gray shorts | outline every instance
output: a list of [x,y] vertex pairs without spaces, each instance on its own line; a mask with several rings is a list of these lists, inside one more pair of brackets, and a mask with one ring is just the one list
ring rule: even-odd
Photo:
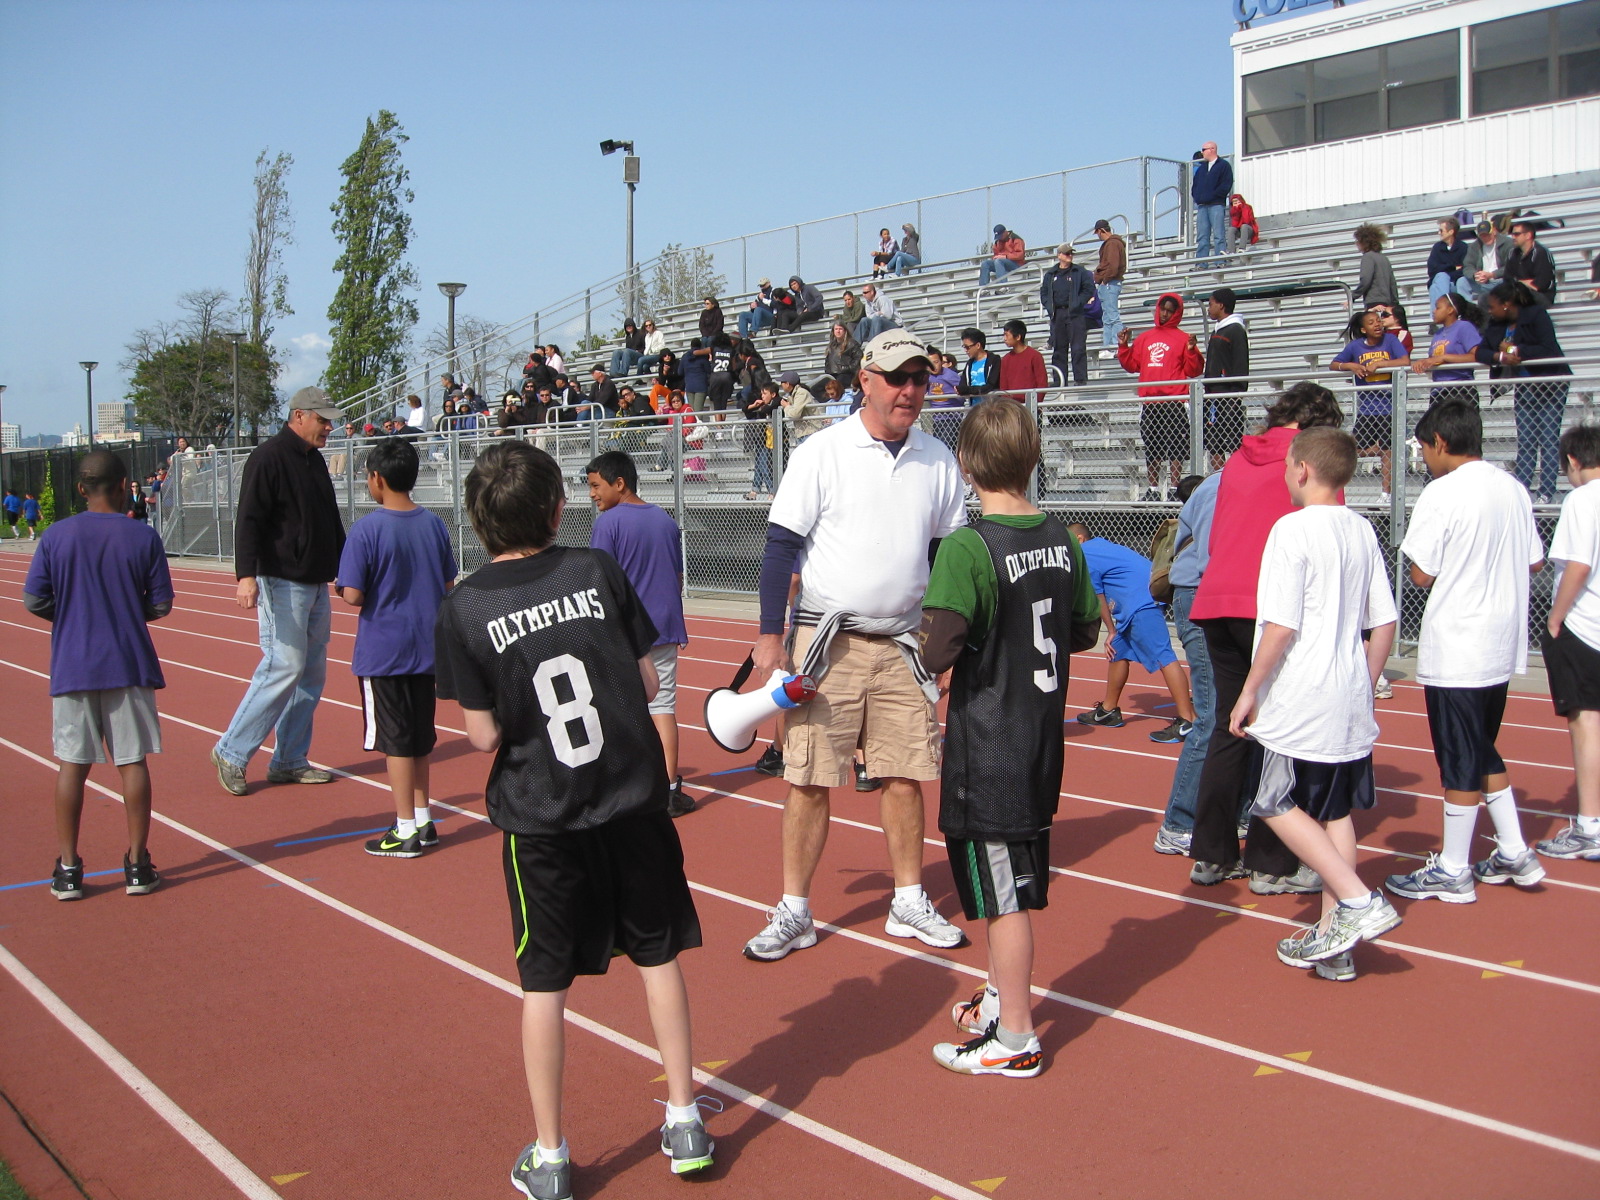
[[130,765],[161,751],[161,737],[153,688],[129,687],[72,692],[52,697],[53,750],[57,760],[76,764],[105,763],[107,750],[115,766]]
[[650,658],[655,668],[659,686],[655,697],[649,702],[648,711],[653,715],[674,715],[677,695],[677,668],[679,648],[676,644],[666,644],[653,647],[650,652]]

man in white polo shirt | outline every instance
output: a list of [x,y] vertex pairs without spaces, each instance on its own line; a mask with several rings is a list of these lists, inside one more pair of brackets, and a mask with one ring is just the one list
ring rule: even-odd
[[[885,931],[947,949],[960,943],[964,935],[935,911],[921,885],[924,814],[920,783],[938,778],[936,686],[922,670],[916,644],[933,543],[965,524],[964,489],[956,462],[946,445],[916,428],[936,351],[905,330],[888,330],[873,338],[863,350],[860,374],[863,402],[857,413],[812,435],[792,453],[773,504],[761,572],[761,629],[753,654],[758,679],[795,661],[820,684],[816,698],[789,716],[784,748],[785,776],[790,785],[783,823],[783,897],[766,926],[743,950],[753,960],[773,961],[816,942],[808,892],[828,836],[831,788],[854,781],[853,752],[861,745],[867,774],[883,778],[880,806],[895,887]],[[789,646],[784,644],[784,610],[793,567],[802,552],[801,585]]]

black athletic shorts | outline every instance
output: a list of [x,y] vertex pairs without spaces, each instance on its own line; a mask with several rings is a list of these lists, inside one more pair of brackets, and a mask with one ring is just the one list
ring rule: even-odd
[[956,888],[965,916],[968,920],[988,919],[1021,911],[1046,908],[1049,879],[1049,829],[1044,829],[1032,840],[1016,842],[969,840],[946,835],[946,846]]
[[1249,810],[1251,816],[1265,818],[1283,815],[1297,806],[1321,824],[1348,817],[1354,808],[1371,809],[1375,803],[1375,788],[1371,757],[1332,763],[1293,759],[1262,747],[1260,776],[1254,801]]
[[1558,638],[1550,638],[1547,629],[1541,629],[1540,639],[1547,676],[1556,714],[1568,717],[1579,711],[1600,710],[1600,652],[1563,626]]
[[1187,461],[1190,456],[1190,434],[1187,403],[1181,398],[1168,401],[1149,401],[1141,403],[1140,436],[1144,446],[1147,463],[1174,461]]
[[664,810],[622,817],[591,829],[551,835],[504,834],[503,860],[520,983],[526,993],[566,990],[577,975],[604,975],[614,955],[625,954],[640,967],[658,966],[673,961],[681,951],[701,946],[701,930],[684,872],[682,848],[673,822]]
[[1495,746],[1505,709],[1508,683],[1484,687],[1464,688],[1424,685],[1425,702],[1436,760],[1439,767],[1442,786],[1448,790],[1477,793],[1482,789],[1484,776],[1505,772],[1505,765]]
[[364,721],[364,749],[395,757],[424,757],[431,753],[436,743],[435,713],[436,709],[435,678],[433,674],[364,677],[360,679]]
[[1374,447],[1387,448],[1390,444],[1392,424],[1391,414],[1357,415],[1352,428],[1352,436],[1358,449],[1364,451]]
[[1236,396],[1207,396],[1204,402],[1205,421],[1203,428],[1204,447],[1208,453],[1228,455],[1239,449],[1244,435],[1245,417],[1243,403]]

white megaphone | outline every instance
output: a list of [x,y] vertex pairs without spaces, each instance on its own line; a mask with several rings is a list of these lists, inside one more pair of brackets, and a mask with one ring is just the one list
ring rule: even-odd
[[774,670],[764,686],[750,693],[740,694],[737,689],[747,680],[753,663],[747,658],[730,687],[714,689],[707,697],[704,708],[705,726],[715,743],[730,753],[741,754],[753,747],[758,727],[771,716],[781,711],[793,709],[811,700],[816,694],[816,683],[807,675],[787,675],[780,670]]

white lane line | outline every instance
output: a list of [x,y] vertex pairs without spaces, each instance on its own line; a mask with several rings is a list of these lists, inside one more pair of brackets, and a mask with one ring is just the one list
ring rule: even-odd
[[4,946],[0,944],[0,963],[16,982],[174,1130],[245,1196],[255,1200],[280,1200],[278,1194],[255,1174],[99,1033],[76,1013]]
[[[777,1121],[786,1124],[953,1200],[986,1200],[985,1196],[918,1165],[696,1067],[694,1079]],[[476,965],[313,887],[158,812],[152,818],[195,841],[355,921],[517,999],[521,1000],[521,988]],[[662,1062],[655,1048],[568,1008],[564,1017],[570,1024],[658,1065]],[[58,769],[53,762],[1,737],[1,745],[47,768]],[[255,1200],[281,1200],[258,1179],[262,1192],[245,1192]],[[91,780],[87,786],[120,803],[120,794]],[[105,1042],[105,1049],[116,1055],[116,1051]]]

